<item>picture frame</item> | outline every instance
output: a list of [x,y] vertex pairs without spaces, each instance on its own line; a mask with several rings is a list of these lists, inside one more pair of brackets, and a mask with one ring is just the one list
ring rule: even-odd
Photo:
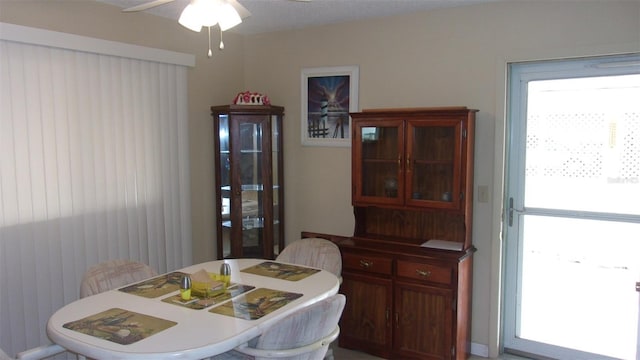
[[359,66],[338,66],[336,67],[325,67],[303,68],[301,72],[301,140],[303,146],[342,146],[347,147],[351,145],[351,118],[349,113],[358,111]]

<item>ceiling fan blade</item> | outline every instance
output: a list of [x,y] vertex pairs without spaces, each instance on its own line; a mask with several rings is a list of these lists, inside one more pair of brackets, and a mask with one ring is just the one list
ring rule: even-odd
[[122,11],[125,12],[133,12],[142,11],[167,3],[174,1],[175,0],[155,0],[135,6],[123,9]]
[[227,4],[228,3],[237,11],[241,18],[242,19],[244,19],[252,15],[251,14],[243,5],[242,5],[236,0],[227,0]]

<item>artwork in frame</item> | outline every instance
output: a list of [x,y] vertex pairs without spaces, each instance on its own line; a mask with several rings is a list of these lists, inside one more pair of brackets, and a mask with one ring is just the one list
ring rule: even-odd
[[358,111],[358,98],[359,70],[358,66],[339,66],[337,67],[328,67],[306,68],[302,69],[301,83],[302,105],[301,128],[302,144],[308,146],[351,146],[351,119],[349,113]]

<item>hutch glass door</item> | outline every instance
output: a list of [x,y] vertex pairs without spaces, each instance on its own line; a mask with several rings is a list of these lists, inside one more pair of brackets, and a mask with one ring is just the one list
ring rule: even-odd
[[457,208],[460,200],[460,164],[459,160],[461,152],[460,122],[453,120],[436,121],[427,122],[423,121],[408,121],[407,157],[406,196],[409,204],[414,203],[424,204],[428,203],[430,207]]
[[377,121],[372,123],[360,122],[355,122],[356,132],[356,147],[354,151],[359,152],[358,163],[354,164],[356,168],[356,174],[360,174],[356,184],[356,191],[354,195],[358,201],[381,203],[402,203],[403,186],[402,161],[403,144],[402,139],[402,121]]

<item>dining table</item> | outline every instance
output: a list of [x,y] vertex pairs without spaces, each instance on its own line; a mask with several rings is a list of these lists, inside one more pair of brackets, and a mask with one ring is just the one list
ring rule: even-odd
[[[338,293],[339,278],[330,272],[320,269],[262,259],[225,259],[196,264],[145,280],[74,301],[57,310],[49,319],[47,325],[47,334],[51,341],[74,353],[94,359],[202,359],[226,352],[260,335],[263,331],[291,313]],[[211,279],[219,279],[222,263],[228,264],[231,271],[230,283],[226,286],[198,291],[197,282],[193,280],[191,294],[183,297],[180,288],[181,282],[185,275],[207,274]]]

